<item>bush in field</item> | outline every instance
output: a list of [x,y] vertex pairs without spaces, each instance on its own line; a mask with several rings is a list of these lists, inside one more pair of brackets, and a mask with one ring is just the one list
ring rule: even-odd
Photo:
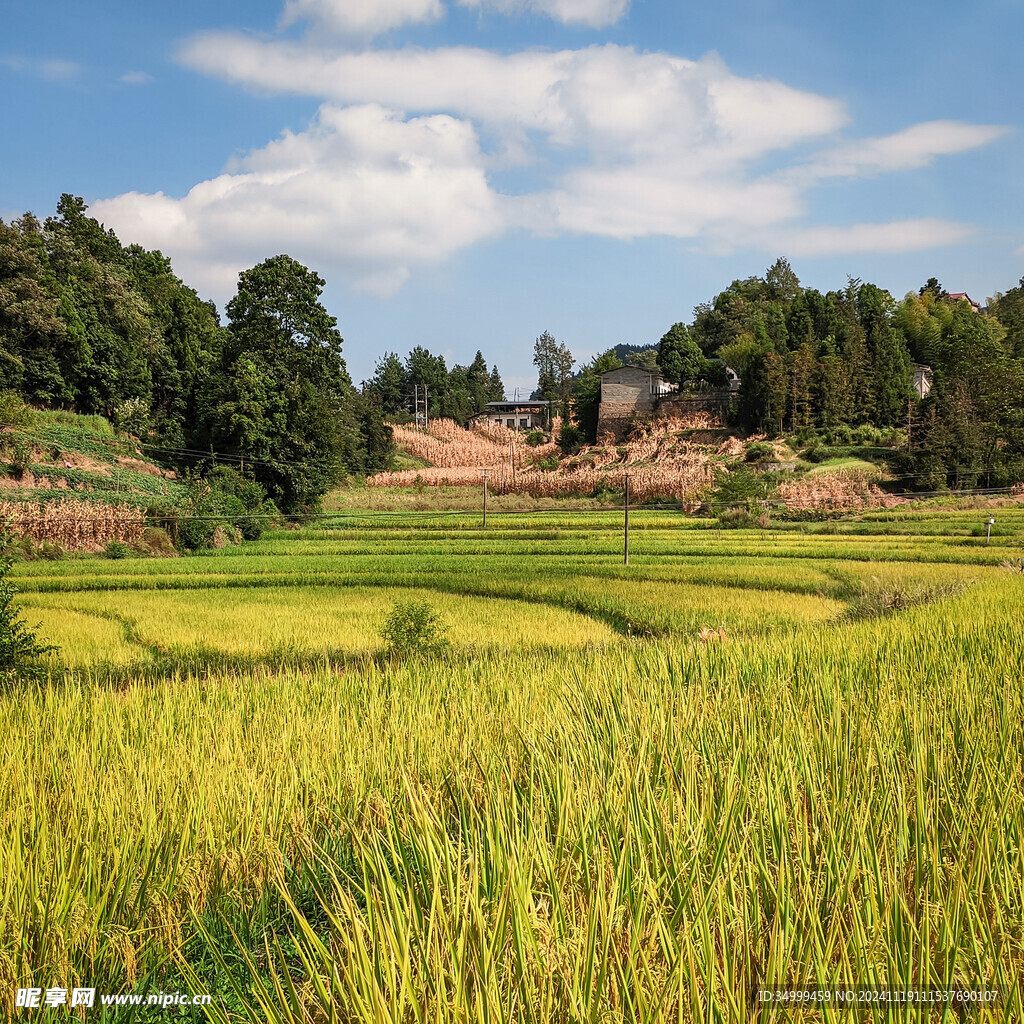
[[968,585],[965,581],[959,580],[911,584],[900,581],[884,583],[876,579],[861,583],[859,591],[853,598],[847,616],[853,619],[866,619],[894,613],[954,596],[962,592]]
[[743,507],[724,508],[717,517],[718,527],[726,529],[745,529],[754,528],[760,525],[760,520],[750,508]]
[[18,393],[11,390],[0,391],[0,426],[20,426],[26,424],[31,419],[31,413]]
[[526,444],[531,447],[536,447],[546,443],[547,437],[543,431],[539,430],[533,430],[526,434],[524,439]]
[[48,653],[58,650],[57,646],[41,643],[38,639],[35,631],[21,618],[19,609],[14,600],[17,588],[7,579],[12,562],[3,557],[0,561],[0,679],[36,678],[45,674],[46,666],[41,658]]
[[26,438],[17,435],[10,446],[11,462],[11,471],[13,476],[20,481],[31,464],[32,458],[32,451],[31,446]]
[[154,517],[168,529],[177,545],[193,551],[222,545],[227,541],[235,542],[239,537],[249,540],[258,540],[268,525],[281,515],[260,484],[227,467],[217,467],[204,479],[194,479],[190,484],[188,497],[176,508],[158,514]]
[[563,454],[570,455],[579,452],[585,440],[584,432],[581,428],[575,425],[563,422],[562,426],[557,438],[558,447]]
[[126,558],[130,556],[133,550],[128,545],[121,541],[113,540],[108,543],[103,551],[106,558],[118,560]]
[[395,602],[381,630],[381,635],[385,643],[384,653],[389,656],[404,658],[413,655],[437,654],[448,646],[444,635],[446,629],[431,605],[422,601]]
[[775,451],[773,446],[769,442],[752,441],[746,445],[744,458],[748,462],[755,463],[775,460]]
[[713,498],[716,502],[728,504],[738,504],[766,496],[768,480],[765,476],[755,473],[744,464],[731,471],[720,469],[716,474]]

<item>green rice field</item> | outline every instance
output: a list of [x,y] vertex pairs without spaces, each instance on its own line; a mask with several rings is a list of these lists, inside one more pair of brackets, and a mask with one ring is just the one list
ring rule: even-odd
[[[13,571],[25,617],[61,649],[48,685],[23,684],[0,695],[0,1015],[27,1020],[210,1020],[218,1022],[469,1022],[1024,1021],[1024,506],[995,509],[889,509],[843,519],[734,531],[666,509],[631,514],[630,565],[623,565],[622,512],[569,509],[480,514],[346,511],[242,546],[173,559],[76,559],[19,563]],[[214,996],[204,1008],[17,1009],[14,991],[29,986],[123,993],[190,991]],[[400,601],[428,602],[444,629],[444,649],[389,657],[380,634],[391,609]],[[757,994],[854,990],[996,992],[987,1001],[910,1003],[765,1000]]]

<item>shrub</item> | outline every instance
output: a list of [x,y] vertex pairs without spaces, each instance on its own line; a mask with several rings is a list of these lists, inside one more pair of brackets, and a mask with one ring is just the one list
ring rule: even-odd
[[536,462],[538,466],[541,470],[548,471],[554,471],[558,469],[559,463],[558,455],[552,454]]
[[12,679],[37,678],[46,675],[47,665],[42,659],[44,655],[59,650],[56,646],[40,642],[35,631],[21,618],[19,610],[14,601],[16,588],[8,579],[11,563],[9,559],[3,557],[0,561],[0,678]]
[[557,439],[557,444],[562,453],[567,455],[577,453],[580,449],[585,439],[583,430],[579,427],[573,424],[563,423]]
[[26,438],[19,436],[13,440],[11,451],[11,470],[16,479],[21,479],[31,464],[32,452],[31,446]]
[[150,412],[148,403],[139,397],[132,397],[122,402],[114,408],[113,423],[118,432],[144,438],[150,429]]
[[140,554],[156,557],[173,557],[177,554],[170,536],[166,530],[158,527],[148,527],[144,531],[141,539],[133,546],[133,550]]
[[381,635],[385,643],[384,654],[394,657],[407,657],[411,655],[425,655],[439,653],[447,647],[447,641],[444,636],[446,629],[431,605],[424,601],[395,602],[381,630]]
[[712,494],[713,501],[726,504],[745,502],[751,499],[766,497],[773,479],[768,474],[760,475],[745,465],[741,465],[731,471],[719,470],[716,475],[716,486]]
[[17,392],[8,390],[0,392],[0,426],[22,426],[29,422],[31,413]]
[[745,507],[723,509],[719,514],[717,520],[719,527],[725,529],[740,529],[755,528],[761,524],[758,518],[749,510]]
[[132,552],[130,546],[121,541],[113,540],[106,545],[104,552],[104,557],[111,559],[123,559],[129,557]]
[[547,439],[545,433],[540,430],[532,430],[525,437],[525,443],[531,447],[536,447],[545,443]]
[[745,460],[752,463],[775,460],[775,451],[773,446],[767,442],[760,442],[754,441],[747,444],[745,450]]

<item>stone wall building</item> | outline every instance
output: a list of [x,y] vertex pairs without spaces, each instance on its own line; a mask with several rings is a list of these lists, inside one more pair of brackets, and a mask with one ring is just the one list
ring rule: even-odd
[[601,397],[598,419],[598,436],[609,432],[619,439],[624,438],[638,418],[660,415],[684,416],[698,411],[711,413],[724,419],[728,412],[731,399],[739,388],[739,379],[730,370],[729,389],[693,393],[687,392],[680,394],[677,385],[665,381],[660,372],[632,366],[624,366],[601,374]]

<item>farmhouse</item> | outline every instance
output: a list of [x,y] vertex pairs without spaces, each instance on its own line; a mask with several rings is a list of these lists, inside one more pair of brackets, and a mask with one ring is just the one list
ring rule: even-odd
[[527,430],[544,429],[547,417],[549,401],[507,401],[487,403],[484,411],[471,418],[474,421],[481,421],[518,430]]
[[968,302],[973,312],[978,313],[980,310],[980,304],[974,300],[965,292],[949,293],[946,298],[954,303],[962,301]]
[[636,419],[658,413],[665,415],[684,415],[701,410],[720,416],[725,415],[740,386],[740,380],[731,368],[726,367],[727,384],[725,389],[681,393],[677,384],[666,382],[661,373],[634,366],[625,366],[601,373],[601,396],[598,417],[598,434],[611,433],[619,439],[626,434]]

